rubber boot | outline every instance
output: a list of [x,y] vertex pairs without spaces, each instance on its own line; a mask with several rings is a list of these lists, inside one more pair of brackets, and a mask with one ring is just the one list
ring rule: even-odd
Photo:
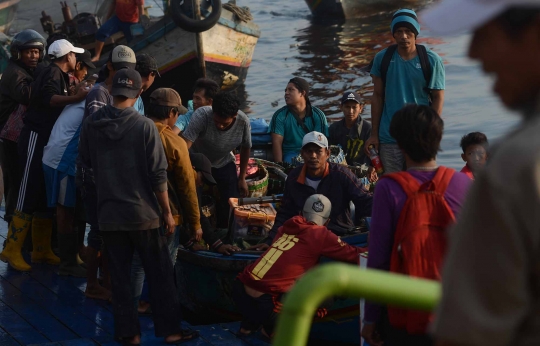
[[59,269],[59,275],[66,276],[82,277],[86,277],[87,273],[86,269],[81,266],[77,263],[78,252],[77,233],[60,234],[59,232],[58,237],[59,250],[61,261]]
[[12,220],[9,226],[9,230],[4,250],[0,254],[0,260],[8,263],[13,268],[19,271],[31,271],[31,266],[22,258],[21,250],[26,237],[32,223],[32,216],[18,211],[15,211],[13,215]]
[[60,258],[54,254],[51,248],[51,241],[53,220],[50,218],[45,218],[34,215],[32,222],[32,235],[33,249],[31,259],[32,263],[45,263],[53,265],[57,265],[60,264]]

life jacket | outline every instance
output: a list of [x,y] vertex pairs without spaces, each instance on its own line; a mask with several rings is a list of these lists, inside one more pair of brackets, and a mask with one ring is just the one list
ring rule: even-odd
[[[391,257],[390,271],[415,277],[441,281],[441,268],[447,245],[446,229],[455,221],[455,217],[444,197],[445,192],[455,172],[452,168],[439,167],[433,179],[421,185],[409,172],[400,172],[387,175],[383,178],[389,178],[399,183],[407,195],[407,199],[401,212],[396,229]],[[388,306],[388,313],[390,324],[395,328],[405,330],[410,334],[425,334],[427,327],[432,319],[432,314],[424,311],[409,310]]]

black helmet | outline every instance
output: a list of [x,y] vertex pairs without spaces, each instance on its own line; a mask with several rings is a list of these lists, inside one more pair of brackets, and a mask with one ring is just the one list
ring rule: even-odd
[[34,30],[30,29],[25,29],[14,36],[11,45],[11,54],[16,60],[20,60],[20,52],[26,49],[32,48],[36,48],[40,50],[40,61],[42,60],[45,47],[46,41],[39,33]]

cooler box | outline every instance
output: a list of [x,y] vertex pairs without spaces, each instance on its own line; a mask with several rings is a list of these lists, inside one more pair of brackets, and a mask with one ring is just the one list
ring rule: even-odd
[[239,207],[237,198],[229,198],[229,204],[233,211],[232,231],[234,239],[241,238],[249,243],[254,243],[254,244],[267,237],[274,223],[276,215],[276,211],[271,203],[244,205]]

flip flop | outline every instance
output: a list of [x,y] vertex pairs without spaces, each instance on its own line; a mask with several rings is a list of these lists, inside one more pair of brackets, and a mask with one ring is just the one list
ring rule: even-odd
[[171,345],[177,345],[186,342],[188,342],[197,338],[201,335],[198,331],[191,330],[187,330],[187,329],[181,331],[182,337],[182,339],[175,341],[173,341],[169,342],[165,341],[166,344]]

